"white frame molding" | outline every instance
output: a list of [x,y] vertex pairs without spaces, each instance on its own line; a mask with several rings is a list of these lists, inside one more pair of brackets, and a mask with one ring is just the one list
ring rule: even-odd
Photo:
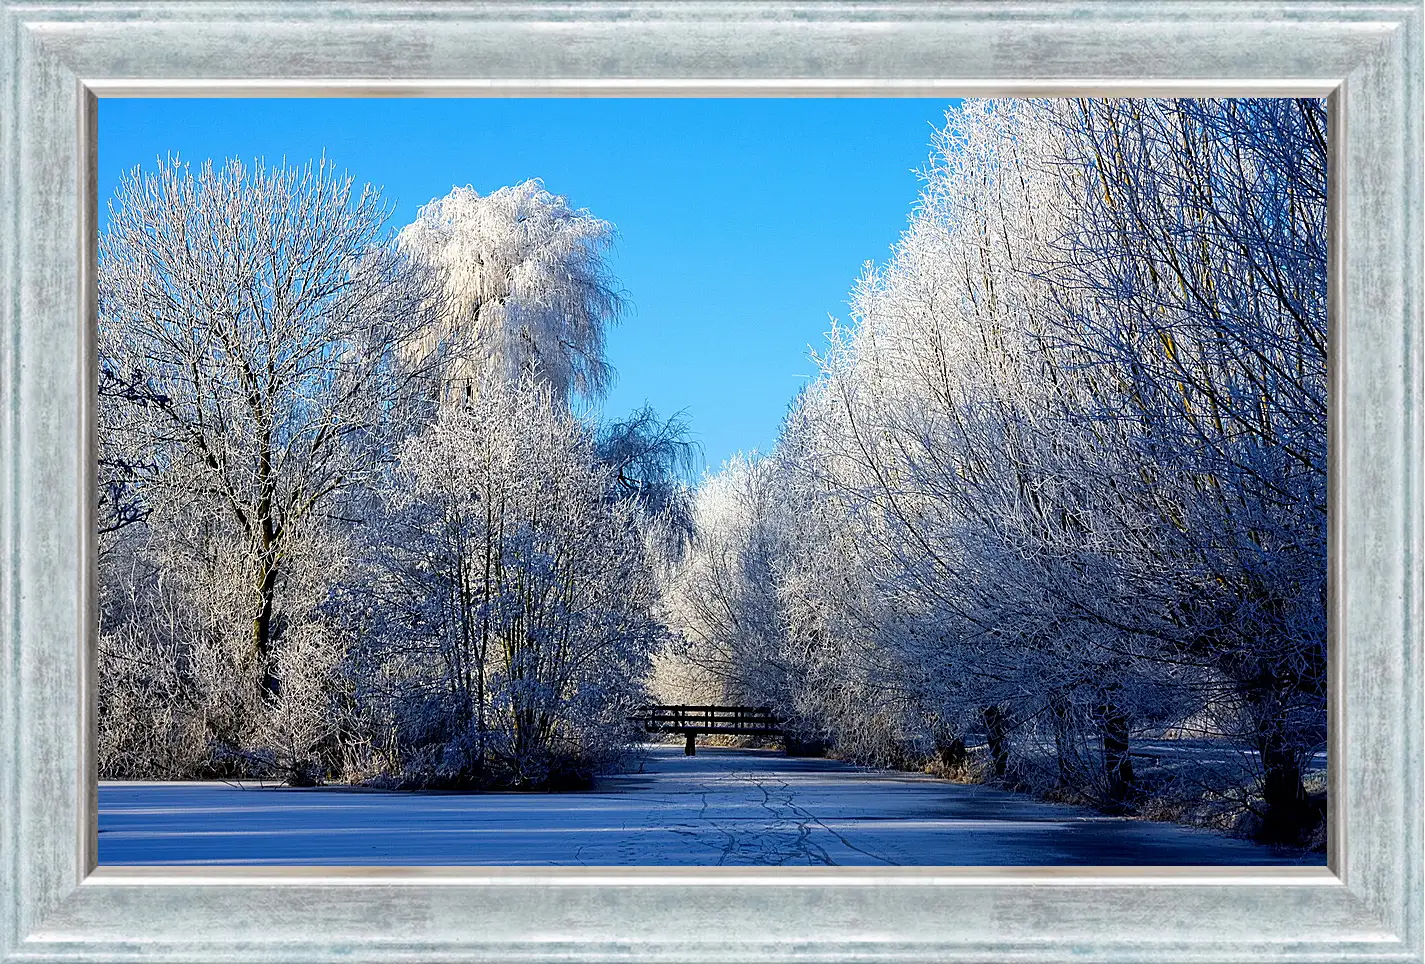
[[[1422,4],[1388,0],[999,0],[801,2],[797,0],[484,0],[102,0],[0,1],[0,602],[0,962],[199,961],[919,961],[1422,961],[1422,575],[1425,565],[1422,423]],[[676,869],[97,869],[93,759],[93,433],[96,96],[857,96],[1072,93],[1192,95],[1330,95],[1332,132],[1331,846],[1328,869]]]

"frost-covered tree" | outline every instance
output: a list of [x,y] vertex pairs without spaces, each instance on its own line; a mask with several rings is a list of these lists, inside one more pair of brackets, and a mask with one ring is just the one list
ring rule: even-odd
[[[294,667],[312,665],[282,652],[305,636],[333,571],[327,547],[340,544],[329,524],[344,495],[373,480],[385,455],[387,419],[409,396],[425,361],[395,351],[430,328],[434,288],[383,236],[387,210],[375,190],[359,187],[324,161],[299,168],[248,166],[235,160],[194,170],[176,161],[161,162],[153,173],[133,172],[122,179],[99,250],[99,346],[106,383],[120,388],[100,395],[106,464],[113,467],[115,523],[140,507],[143,531],[127,534],[139,583],[128,583],[120,569],[105,570],[108,625],[146,623],[152,612],[115,613],[113,606],[133,606],[138,586],[149,586],[146,605],[204,614],[205,637],[248,685],[248,717],[279,696]],[[252,736],[250,720],[232,722],[230,737]]]
[[1089,358],[1122,388],[1097,395],[1084,413],[1097,423],[1134,425],[1126,440],[1135,462],[1148,468],[1125,487],[1143,514],[1156,517],[1154,551],[1131,563],[1131,579],[1160,604],[1110,616],[1141,631],[1156,658],[1198,668],[1204,680],[1221,681],[1230,695],[1209,707],[1218,728],[1246,742],[1260,762],[1264,836],[1287,840],[1315,814],[1302,786],[1302,768],[1324,740],[1326,663],[1326,108],[1321,100],[1077,101],[1064,121],[1077,131],[1066,161],[1083,173],[1070,200],[1074,226],[1061,243],[1075,255],[1050,274],[1066,308],[1063,341],[1080,357]]
[[[144,520],[148,511],[138,487],[138,479],[153,470],[147,453],[125,450],[119,433],[131,404],[143,405],[156,401],[145,388],[127,383],[106,364],[100,367],[98,381],[100,428],[98,435],[97,526],[101,537]],[[108,540],[100,540],[102,549]]]
[[[604,259],[613,238],[613,227],[546,190],[539,181],[532,180],[482,196],[469,187],[458,187],[421,208],[416,220],[399,232],[400,247],[413,259],[437,272],[443,283],[439,334],[459,333],[466,337],[445,368],[443,392],[463,395],[491,374],[511,381],[534,369],[559,398],[602,396],[614,374],[604,354],[605,332],[623,310],[623,301]],[[432,346],[424,340],[415,344],[424,352]]]
[[663,420],[650,405],[645,404],[625,418],[612,421],[601,426],[596,439],[596,453],[599,460],[610,469],[613,481],[610,497],[631,501],[638,506],[641,524],[659,555],[671,560],[678,557],[692,536],[691,497],[688,482],[702,461],[701,446],[692,439],[690,421],[685,413],[679,412]]
[[692,510],[695,539],[678,569],[672,593],[671,617],[686,643],[680,655],[717,683],[717,698],[743,704],[789,704],[788,676],[781,652],[786,633],[777,593],[778,574],[774,567],[781,554],[770,464],[738,456],[728,462],[721,472],[699,484]]
[[384,497],[389,509],[386,526],[373,532],[369,563],[372,576],[361,688],[397,773],[418,783],[508,781],[523,785],[544,785],[586,777],[617,757],[632,735],[626,717],[641,700],[650,655],[663,642],[664,630],[655,617],[656,583],[637,520],[640,505],[632,496],[610,499],[616,473],[596,457],[594,431],[569,411],[550,386],[530,376],[516,383],[486,377],[462,404],[446,407],[428,428],[405,444]]

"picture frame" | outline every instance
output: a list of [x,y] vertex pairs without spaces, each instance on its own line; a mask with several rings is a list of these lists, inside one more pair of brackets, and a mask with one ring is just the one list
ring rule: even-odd
[[[417,0],[2,2],[0,21],[0,324],[3,328],[0,537],[5,561],[0,607],[0,961],[642,961],[900,960],[1420,961],[1422,957],[1422,595],[1425,561],[1422,429],[1422,8],[1420,3],[1181,0],[746,3],[741,0],[436,3]],[[1329,853],[1327,868],[497,869],[97,868],[94,765],[94,435],[97,98],[113,96],[1044,96],[1045,95],[1329,96],[1332,157]]]

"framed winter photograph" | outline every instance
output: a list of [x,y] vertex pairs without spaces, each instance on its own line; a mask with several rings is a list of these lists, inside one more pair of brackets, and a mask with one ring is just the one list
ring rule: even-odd
[[1421,960],[1421,73],[1419,4],[1013,6],[784,4],[392,5],[6,3],[3,137],[6,535],[3,806],[4,960],[449,959],[1393,959]]

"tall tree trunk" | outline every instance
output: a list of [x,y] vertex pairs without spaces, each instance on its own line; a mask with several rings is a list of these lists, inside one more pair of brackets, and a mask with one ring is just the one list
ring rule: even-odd
[[1270,727],[1258,738],[1264,776],[1262,787],[1264,810],[1259,836],[1264,842],[1292,844],[1301,843],[1312,830],[1319,816],[1312,807],[1305,791],[1299,758],[1292,750],[1279,727]]
[[1107,786],[1108,801],[1114,809],[1125,809],[1135,790],[1135,778],[1130,757],[1129,718],[1112,700],[1104,699],[1097,709],[1101,733],[1104,769]]
[[986,737],[996,777],[1001,779],[1005,777],[1008,770],[1009,755],[1008,742],[1008,714],[1002,707],[995,705],[983,708],[983,719],[986,730]]
[[259,563],[258,594],[258,607],[252,622],[252,646],[259,679],[259,695],[268,698],[279,696],[280,682],[276,675],[272,649],[275,602],[275,591],[279,573],[276,565],[268,559]]
[[253,621],[253,646],[259,677],[259,697],[272,699],[278,696],[280,683],[275,673],[273,650],[275,594],[278,577],[278,531],[273,518],[275,490],[272,456],[272,427],[255,395],[250,400],[255,414],[263,423],[260,454],[258,462],[259,497],[254,513],[257,525],[258,547],[258,609]]
[[[1262,766],[1261,792],[1263,809],[1258,837],[1265,842],[1293,844],[1303,843],[1324,816],[1321,805],[1308,799],[1303,783],[1302,761],[1297,751],[1308,736],[1289,719],[1288,708],[1293,695],[1304,689],[1302,676],[1282,673],[1278,664],[1263,659],[1239,685],[1254,725],[1254,741]],[[1304,681],[1309,684],[1325,677],[1323,658],[1319,669]],[[1324,694],[1324,682],[1316,692]]]
[[1053,722],[1055,743],[1058,786],[1061,790],[1073,786],[1073,766],[1070,756],[1072,748],[1072,740],[1070,730],[1070,719],[1071,707],[1069,701],[1061,690],[1055,689],[1049,694],[1048,703]]

